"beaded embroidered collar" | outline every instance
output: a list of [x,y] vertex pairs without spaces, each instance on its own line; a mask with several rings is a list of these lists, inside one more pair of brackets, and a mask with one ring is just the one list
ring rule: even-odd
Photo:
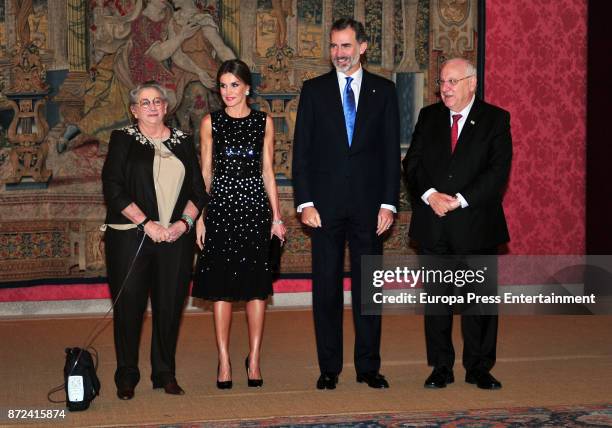
[[[141,132],[136,124],[125,127],[121,129],[131,136],[135,137],[137,141],[146,146],[150,148],[155,149],[155,145]],[[167,140],[167,145],[173,148],[184,141],[188,137],[185,133],[178,129],[170,128],[170,136]]]

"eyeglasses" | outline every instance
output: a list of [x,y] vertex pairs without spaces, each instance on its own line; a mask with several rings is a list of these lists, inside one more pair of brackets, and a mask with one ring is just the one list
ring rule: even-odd
[[437,78],[436,83],[438,86],[442,86],[446,83],[450,84],[451,88],[457,86],[460,81],[464,80],[473,76],[475,76],[472,74],[459,79],[450,79],[446,80],[438,79]]
[[150,110],[153,106],[157,108],[163,106],[161,105],[165,102],[160,98],[156,98],[152,100],[144,99],[139,102],[139,106],[144,109]]

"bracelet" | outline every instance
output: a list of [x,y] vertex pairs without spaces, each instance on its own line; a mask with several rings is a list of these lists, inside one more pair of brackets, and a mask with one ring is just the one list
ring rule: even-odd
[[188,232],[192,227],[193,229],[194,221],[189,215],[185,214],[184,213],[181,217],[181,219],[182,219],[188,223]]
[[145,217],[145,218],[141,223],[137,224],[137,229],[141,231],[145,231],[144,230],[145,225],[151,220],[147,217]]
[[185,225],[186,229],[186,232],[184,233],[190,233],[188,232],[192,229],[191,228],[187,220],[183,218],[177,220],[181,222]]
[[277,220],[273,220],[272,223],[274,225],[280,225],[284,224],[283,220],[279,220],[281,219]]

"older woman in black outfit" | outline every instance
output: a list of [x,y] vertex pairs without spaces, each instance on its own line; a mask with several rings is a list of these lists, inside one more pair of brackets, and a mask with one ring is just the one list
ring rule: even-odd
[[107,156],[102,173],[103,191],[107,207],[105,245],[108,279],[113,299],[118,299],[114,308],[114,334],[117,364],[115,379],[118,398],[128,400],[134,396],[134,389],[140,379],[138,364],[139,343],[143,318],[149,294],[151,298],[153,328],[151,349],[152,379],[154,388],[163,388],[167,394],[185,394],[175,379],[175,354],[180,320],[191,277],[195,238],[194,222],[208,199],[202,178],[192,138],[178,130],[165,126],[164,120],[167,109],[167,93],[163,87],[155,83],[144,83],[130,92],[131,110],[138,123],[112,132]]

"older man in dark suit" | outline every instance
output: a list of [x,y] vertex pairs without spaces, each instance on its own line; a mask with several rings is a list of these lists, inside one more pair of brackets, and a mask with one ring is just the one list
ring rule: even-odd
[[[414,200],[409,236],[418,242],[421,254],[435,256],[496,255],[498,246],[508,241],[509,236],[502,206],[502,198],[511,167],[512,147],[510,128],[510,116],[508,112],[478,99],[475,95],[477,83],[474,66],[465,59],[455,58],[447,61],[442,65],[438,81],[442,102],[421,109],[410,147],[403,161],[404,172]],[[466,370],[466,381],[484,389],[500,389],[502,384],[489,373],[496,360],[497,316],[490,314],[462,315],[462,330],[464,341],[463,364]],[[425,382],[426,387],[441,388],[454,381],[453,367],[455,355],[452,343],[452,313],[429,315],[426,311],[425,326],[428,364],[435,368]],[[491,275],[490,281],[496,281],[495,275]]]
[[382,255],[382,236],[392,225],[398,201],[400,169],[399,124],[397,98],[394,85],[391,81],[368,72],[362,68],[360,59],[367,49],[366,35],[362,24],[352,19],[340,19],[333,24],[330,34],[330,56],[336,70],[305,82],[301,93],[294,140],[293,177],[295,203],[302,222],[312,230],[313,307],[319,366],[321,374],[317,382],[317,389],[334,389],[342,368],[343,263],[345,243],[348,239],[350,251],[353,319],[356,333],[354,355],[357,382],[364,382],[374,388],[388,388],[388,383],[380,371],[380,353],[381,319],[379,315],[361,315],[361,255]]

